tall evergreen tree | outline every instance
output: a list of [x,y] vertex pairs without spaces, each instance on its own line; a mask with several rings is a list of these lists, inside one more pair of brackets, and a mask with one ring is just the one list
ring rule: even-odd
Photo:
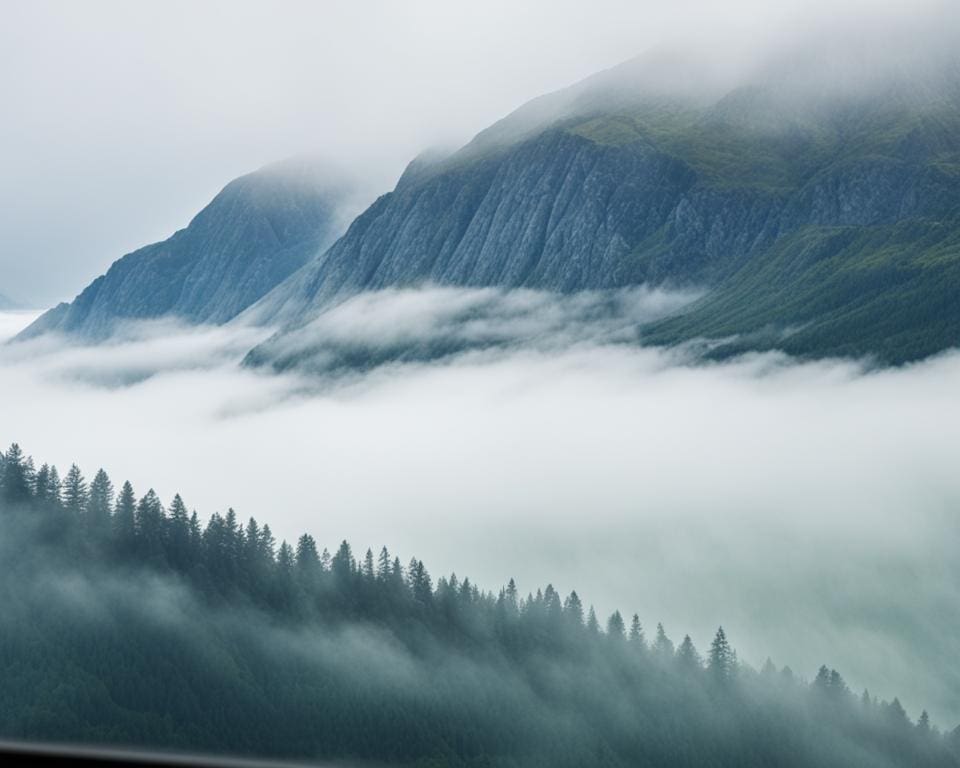
[[374,557],[372,551],[372,549],[368,548],[365,554],[362,569],[362,576],[369,582],[373,582],[376,578],[376,572],[374,564]]
[[88,491],[87,484],[80,469],[76,464],[72,464],[63,482],[62,491],[62,498],[65,511],[77,520],[81,519],[86,510],[88,498]]
[[600,626],[593,606],[591,605],[589,609],[586,624],[587,633],[591,636],[598,636],[601,632]]
[[674,645],[667,635],[662,623],[658,623],[655,640],[653,646],[653,650],[656,657],[661,663],[666,663],[673,659],[675,651]]
[[4,456],[2,482],[3,498],[8,502],[15,504],[28,502],[32,496],[29,477],[23,452],[17,443],[13,443]]
[[189,513],[180,495],[176,494],[170,505],[168,525],[167,548],[168,557],[171,563],[177,567],[186,568],[190,562],[193,555],[192,548]]
[[296,570],[301,583],[308,586],[317,584],[321,573],[321,565],[315,540],[308,534],[304,534],[298,539],[296,551]]
[[631,643],[642,649],[645,648],[645,639],[638,613],[633,613],[629,634],[629,639]]
[[158,566],[163,564],[165,560],[164,544],[166,519],[165,514],[161,501],[153,489],[149,489],[137,504],[135,517],[136,523],[136,537],[138,551],[147,562]]
[[90,485],[85,521],[88,532],[94,537],[100,540],[104,540],[110,532],[111,518],[111,507],[113,503],[114,488],[106,472],[102,468],[99,469]]
[[711,644],[707,667],[714,680],[721,683],[726,683],[733,677],[735,670],[735,657],[722,627],[719,627]]
[[136,540],[136,501],[133,487],[129,481],[125,481],[117,498],[113,521],[114,535],[117,551],[128,557],[132,555]]
[[390,554],[386,546],[383,546],[380,551],[378,558],[377,571],[377,579],[381,582],[385,582],[389,580],[392,570],[392,566]]
[[611,640],[618,641],[625,640],[625,623],[619,610],[615,610],[608,619],[606,629],[607,635]]
[[568,624],[577,629],[583,628],[584,623],[584,612],[582,603],[576,591],[572,591],[564,602],[564,616]]
[[686,673],[691,674],[701,670],[702,665],[702,661],[688,633],[684,638],[677,650],[676,656],[679,667]]

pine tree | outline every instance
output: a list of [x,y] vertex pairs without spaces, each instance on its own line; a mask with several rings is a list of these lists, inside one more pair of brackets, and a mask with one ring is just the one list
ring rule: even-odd
[[663,624],[658,622],[656,635],[653,647],[654,654],[661,663],[665,663],[673,659],[675,651],[673,643],[666,634]]
[[625,640],[625,623],[619,610],[615,610],[608,619],[606,629],[607,635],[610,639],[618,642]]
[[830,674],[828,669],[825,665],[821,665],[815,678],[812,684],[815,690],[819,691],[825,695],[828,692],[830,684]]
[[295,555],[291,546],[284,540],[280,545],[277,556],[277,563],[278,571],[282,576],[292,575],[295,564]]
[[296,551],[296,569],[300,582],[308,587],[315,584],[321,573],[321,566],[315,540],[308,534],[302,534],[298,541]]
[[733,677],[735,670],[735,657],[721,625],[718,630],[711,644],[707,667],[714,680],[720,683],[726,683]]
[[383,583],[388,581],[392,571],[392,567],[390,554],[386,546],[382,546],[378,557],[377,570],[377,580]]
[[114,491],[113,486],[106,472],[101,468],[96,474],[90,485],[85,521],[87,530],[90,535],[102,541],[106,539],[109,533],[111,520],[111,509]]
[[197,564],[196,561],[200,558],[202,549],[202,531],[197,513],[194,509],[191,514],[189,520],[189,551],[194,568]]
[[269,525],[265,523],[260,530],[259,549],[263,563],[268,566],[275,562],[276,554],[276,540]]
[[49,468],[45,486],[44,499],[49,509],[58,511],[62,509],[62,499],[61,495],[62,485],[57,467],[52,464]]
[[414,559],[411,563],[411,567],[408,570],[408,577],[410,581],[410,587],[414,601],[422,606],[430,606],[433,596],[432,581],[430,575],[421,560]]
[[148,561],[155,565],[161,565],[165,559],[164,554],[165,525],[166,521],[164,510],[159,498],[153,489],[149,489],[147,493],[137,504],[135,517],[136,523],[136,537],[139,553]]
[[223,519],[224,537],[224,552],[225,560],[224,565],[229,579],[235,580],[243,554],[245,537],[234,508],[229,508]]
[[368,548],[365,554],[362,570],[362,575],[365,580],[372,583],[376,578],[376,574],[372,549]]
[[390,576],[390,584],[391,594],[398,597],[404,594],[405,586],[405,575],[399,557],[394,557],[393,564]]
[[586,624],[587,633],[591,636],[598,636],[601,631],[599,623],[593,606],[591,605],[589,609]]
[[63,482],[63,489],[62,493],[64,510],[77,520],[81,519],[85,513],[88,500],[88,491],[87,484],[80,469],[76,464],[72,464]]
[[582,602],[579,597],[576,591],[572,591],[564,602],[563,610],[566,623],[576,629],[581,629],[584,625],[584,614]]
[[245,532],[243,543],[243,560],[247,568],[254,569],[258,569],[261,564],[261,551],[260,528],[256,520],[251,516],[248,521]]
[[896,728],[902,728],[909,725],[909,720],[905,711],[898,699],[895,697],[886,708],[887,718],[892,725]]
[[136,525],[135,521],[136,507],[136,502],[133,488],[129,481],[125,481],[117,500],[113,518],[114,538],[120,555],[127,557],[132,556],[136,535]]
[[168,532],[167,549],[171,564],[181,568],[186,568],[190,562],[192,554],[191,547],[190,518],[186,507],[180,495],[176,494],[170,506],[170,512],[168,524]]
[[700,671],[702,667],[702,661],[688,633],[684,638],[676,652],[676,656],[678,665],[681,670],[689,674],[695,672]]
[[645,649],[645,639],[638,613],[634,613],[632,619],[629,634],[629,641],[635,646],[641,649]]
[[357,569],[351,546],[346,540],[343,540],[331,562],[331,571],[337,584],[345,588],[353,582],[353,577]]
[[546,622],[553,637],[562,628],[563,622],[563,606],[559,595],[552,585],[548,585],[544,593],[544,605]]
[[831,698],[838,700],[845,699],[849,693],[848,689],[845,682],[842,677],[836,669],[831,669],[828,685],[829,691]]
[[13,443],[4,456],[2,481],[1,482],[4,500],[12,504],[27,503],[32,496],[29,477],[24,456],[20,447],[17,443]]

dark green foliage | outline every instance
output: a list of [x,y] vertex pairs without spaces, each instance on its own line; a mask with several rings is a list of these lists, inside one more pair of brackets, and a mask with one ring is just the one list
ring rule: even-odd
[[705,664],[687,635],[676,651],[660,624],[651,650],[635,614],[628,629],[619,610],[601,628],[592,606],[586,614],[575,591],[563,600],[551,585],[521,599],[513,579],[495,595],[454,574],[434,578],[416,557],[405,570],[386,548],[366,551],[359,564],[345,541],[331,557],[306,533],[293,549],[252,518],[243,526],[233,511],[213,515],[204,530],[178,495],[166,510],[153,490],[138,500],[125,482],[111,514],[112,485],[101,470],[84,493],[80,470],[68,473],[63,497],[49,493],[53,467],[34,472],[16,445],[0,457],[0,551],[6,574],[0,585],[0,738],[51,740],[262,756],[427,766],[874,766],[960,766],[960,733],[941,734],[924,711],[914,725],[896,698],[890,703],[853,695],[838,672],[824,666],[809,684],[768,662],[760,673],[739,662],[722,628],[717,631]]

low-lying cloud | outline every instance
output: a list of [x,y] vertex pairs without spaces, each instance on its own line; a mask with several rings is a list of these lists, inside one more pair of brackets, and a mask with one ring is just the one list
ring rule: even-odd
[[[960,720],[960,681],[954,662],[958,649],[960,582],[956,447],[960,442],[960,356],[951,353],[911,367],[875,371],[850,360],[799,363],[774,353],[696,365],[681,352],[644,348],[631,335],[641,314],[666,311],[691,297],[639,293],[566,297],[430,289],[362,296],[315,322],[311,350],[393,350],[368,371],[318,364],[312,373],[275,374],[239,366],[245,352],[265,336],[260,329],[142,327],[106,347],[86,347],[67,341],[7,346],[0,351],[0,437],[63,469],[76,460],[90,476],[101,464],[116,482],[130,478],[139,494],[151,486],[167,501],[177,491],[204,516],[232,505],[242,517],[253,515],[289,540],[307,529],[328,547],[347,537],[358,552],[385,544],[405,558],[420,556],[435,575],[454,571],[493,589],[515,576],[524,592],[551,581],[563,593],[575,588],[602,613],[637,610],[648,630],[661,620],[676,639],[688,631],[702,650],[721,622],[746,660],[759,666],[767,655],[808,676],[823,662],[839,668],[851,684],[888,698],[898,694],[913,715],[924,705],[945,726]],[[439,338],[478,341],[453,348],[440,362],[395,352],[432,344]]]
[[644,287],[602,292],[585,292],[561,295],[541,291],[492,288],[466,289],[434,286],[417,289],[389,289],[358,294],[331,308],[305,326],[277,336],[251,354],[247,362],[264,362],[280,370],[291,368],[329,375],[365,371],[384,365],[435,362],[471,352],[514,351],[522,349],[546,352],[568,349],[580,344],[636,344],[640,339],[638,326],[673,313],[702,294],[695,290],[669,291]]

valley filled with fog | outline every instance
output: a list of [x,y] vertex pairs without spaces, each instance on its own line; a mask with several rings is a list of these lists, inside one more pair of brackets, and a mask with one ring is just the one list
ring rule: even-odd
[[[362,295],[316,319],[307,337],[324,341],[310,352],[312,364],[289,374],[241,365],[249,350],[269,338],[270,329],[237,326],[187,328],[166,323],[133,325],[109,342],[94,347],[49,336],[0,348],[0,438],[64,469],[76,460],[90,477],[101,464],[117,483],[129,478],[139,495],[151,484],[166,504],[177,491],[204,518],[228,507],[270,523],[278,540],[308,531],[331,550],[346,538],[358,553],[386,544],[403,558],[421,557],[437,576],[455,569],[491,590],[515,577],[522,594],[551,582],[562,594],[573,588],[600,613],[637,611],[649,634],[660,620],[675,641],[688,632],[702,650],[721,622],[744,661],[759,667],[767,656],[809,678],[823,662],[839,668],[853,688],[900,698],[911,713],[927,706],[934,721],[952,727],[960,717],[959,679],[950,650],[959,627],[957,527],[960,357],[950,353],[903,368],[873,368],[869,361],[796,362],[776,353],[753,354],[725,362],[695,362],[692,353],[641,346],[631,329],[695,297],[652,291],[566,296],[427,288]],[[36,317],[29,313],[0,314],[0,335],[10,337]],[[357,368],[353,358],[377,363]]]

